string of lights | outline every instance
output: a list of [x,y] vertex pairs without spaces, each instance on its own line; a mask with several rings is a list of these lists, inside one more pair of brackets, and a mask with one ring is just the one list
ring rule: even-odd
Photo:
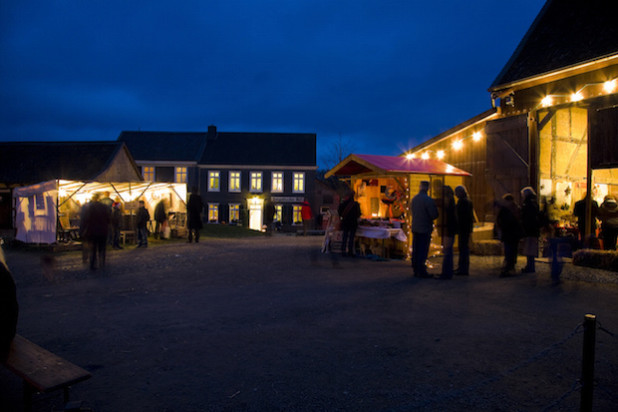
[[[464,137],[456,139],[451,143],[451,148],[455,151],[459,151],[463,149],[466,141],[471,139],[473,142],[477,142],[481,141],[483,137],[483,133],[478,130],[471,133]],[[437,151],[426,149],[428,150],[422,150],[418,152],[410,152],[406,154],[406,159],[413,159],[419,157],[422,159],[427,159],[431,158],[432,152],[438,160],[444,159],[446,155],[446,151],[442,149]]]

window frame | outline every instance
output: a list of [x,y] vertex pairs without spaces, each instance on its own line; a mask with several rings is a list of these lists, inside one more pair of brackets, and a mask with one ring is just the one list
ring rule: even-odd
[[[271,192],[274,193],[283,193],[284,191],[284,173],[281,171],[275,171],[271,172]],[[276,182],[280,183],[278,189],[276,186]]]
[[[293,172],[292,183],[292,192],[295,193],[305,193],[306,183],[306,176],[304,172]],[[301,182],[302,184],[302,188],[300,189],[297,188],[297,182]]]
[[[208,222],[210,223],[215,222],[219,222],[219,204],[217,203],[208,203],[208,208],[207,212]],[[211,218],[211,212],[215,214],[214,218]]]
[[156,175],[155,174],[156,168],[153,166],[142,166],[141,168],[143,180],[149,182],[155,182]]
[[[261,171],[251,171],[249,177],[249,191],[252,193],[262,193],[263,191],[263,172]],[[257,177],[259,174],[259,188],[255,187],[254,186],[254,176],[256,177],[255,182],[258,182]]]
[[[221,172],[218,170],[209,170],[208,173],[208,192],[220,192],[221,184]],[[215,188],[212,184],[214,180],[213,179],[216,174],[216,182],[217,184]]]
[[186,184],[188,180],[188,168],[184,166],[176,166],[174,172],[174,177],[175,183],[184,183]]
[[[242,175],[241,171],[233,170],[235,171],[229,171],[228,174],[228,191],[230,192],[237,193],[241,192],[242,183]],[[238,174],[237,178],[233,175]]]
[[[228,204],[229,223],[236,221],[236,222],[240,222],[240,204],[238,203],[232,203]],[[233,218],[233,216],[235,213],[237,217]]]

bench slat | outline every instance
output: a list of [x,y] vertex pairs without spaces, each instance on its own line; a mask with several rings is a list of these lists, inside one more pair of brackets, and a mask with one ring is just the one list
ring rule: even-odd
[[69,362],[33,343],[19,335],[16,335],[12,343],[11,348],[5,365],[12,371],[23,379],[39,392],[47,392],[62,388],[90,378],[91,374],[87,371]]

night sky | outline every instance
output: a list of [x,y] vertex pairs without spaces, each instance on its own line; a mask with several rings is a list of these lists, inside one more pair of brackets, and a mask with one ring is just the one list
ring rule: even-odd
[[545,0],[491,1],[437,0],[433,1],[343,0],[166,1],[64,0],[3,0],[0,4],[0,140],[115,140],[122,130],[165,131],[205,131],[212,123],[221,131],[317,133],[319,167],[330,166],[328,153],[339,139],[355,153],[395,155],[492,107],[487,89],[504,66],[543,5]]

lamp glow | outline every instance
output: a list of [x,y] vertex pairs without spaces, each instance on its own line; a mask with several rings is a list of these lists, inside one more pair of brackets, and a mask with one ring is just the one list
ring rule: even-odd
[[581,101],[583,98],[583,96],[581,92],[579,91],[577,92],[572,94],[571,97],[571,101],[574,102]]
[[415,158],[415,157],[414,153],[407,153],[405,157],[406,157],[406,159],[410,160]]
[[445,155],[445,154],[444,150],[441,150],[437,151],[437,158],[439,159],[443,159]]
[[477,131],[473,133],[473,140],[476,142],[480,141],[482,136],[480,131]]
[[615,91],[616,87],[616,83],[617,83],[616,79],[612,79],[614,80],[610,80],[605,82],[604,81],[603,88],[606,93],[611,93]]
[[541,100],[541,104],[543,107],[547,107],[552,105],[553,104],[553,100],[551,96],[548,95]]
[[454,142],[453,140],[452,146],[454,150],[459,150],[463,147],[463,143],[462,140],[455,140]]
[[429,159],[429,154],[428,152],[424,152],[421,156],[421,158],[425,160]]

